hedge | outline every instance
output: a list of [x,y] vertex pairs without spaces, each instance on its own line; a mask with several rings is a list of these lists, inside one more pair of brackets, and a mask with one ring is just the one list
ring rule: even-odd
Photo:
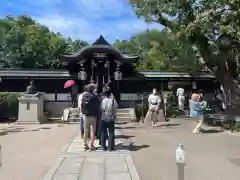
[[[169,91],[165,91],[161,93],[161,95],[162,103],[164,98],[167,99],[167,108],[166,112],[167,117],[176,116],[180,115],[183,113],[179,111],[178,108],[177,100],[175,98],[173,94],[173,92]],[[138,121],[142,116],[142,112],[144,116],[145,117],[148,111],[148,104],[147,99],[144,99],[144,103],[137,103],[135,107],[135,110]]]
[[4,92],[0,92],[0,121],[12,120],[16,120],[18,116],[18,96],[19,98],[22,94],[22,93]]

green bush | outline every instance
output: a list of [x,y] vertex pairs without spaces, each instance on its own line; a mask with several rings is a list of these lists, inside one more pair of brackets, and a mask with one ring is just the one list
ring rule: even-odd
[[143,103],[136,104],[135,109],[137,119],[138,119],[139,121],[142,116],[142,112],[144,117],[145,117],[147,113],[148,109],[148,104],[149,103],[145,102],[142,104]]
[[0,92],[0,121],[9,120],[17,119],[18,115],[18,97],[19,97],[23,94],[21,93],[4,92]]
[[163,91],[162,93],[162,97],[163,99],[167,99],[168,102],[172,100],[173,98],[173,92],[171,91]]
[[48,118],[52,116],[52,112],[48,110],[47,109],[47,105],[44,100],[43,108],[44,116],[46,119],[50,119]]

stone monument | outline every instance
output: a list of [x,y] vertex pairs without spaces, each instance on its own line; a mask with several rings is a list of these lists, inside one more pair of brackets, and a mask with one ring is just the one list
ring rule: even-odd
[[16,123],[32,124],[36,124],[43,123],[44,121],[43,105],[43,101],[44,99],[42,94],[36,91],[36,88],[32,79],[30,82],[30,85],[28,86],[24,95],[18,98],[19,102],[18,120],[17,121]]

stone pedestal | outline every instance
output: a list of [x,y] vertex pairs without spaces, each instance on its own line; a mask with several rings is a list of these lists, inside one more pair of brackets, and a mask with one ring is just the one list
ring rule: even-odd
[[30,97],[23,96],[19,98],[18,97],[19,103],[18,119],[16,123],[31,124],[38,124],[43,123],[45,119],[44,120],[43,105],[43,97]]

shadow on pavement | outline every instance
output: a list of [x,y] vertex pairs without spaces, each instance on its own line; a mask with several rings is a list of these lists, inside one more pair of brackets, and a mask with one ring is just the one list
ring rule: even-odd
[[224,131],[225,130],[211,129],[206,129],[204,130],[203,128],[202,133],[205,134],[218,133],[220,133]]
[[18,128],[6,128],[0,131],[0,136],[9,135],[7,134],[22,132],[30,132],[39,131],[43,129],[51,129],[51,127],[45,127],[35,128],[29,129],[21,127],[16,127]]
[[126,127],[115,127],[115,129],[133,129],[137,128],[133,126],[130,126]]
[[138,151],[142,149],[148,148],[151,146],[147,145],[142,145],[138,146],[133,144],[133,143],[128,144],[130,145],[125,145],[121,143],[117,145],[116,146],[116,150],[123,150],[134,151]]
[[237,166],[240,166],[240,158],[232,158],[234,159],[229,159],[229,161],[233,164]]
[[179,126],[181,124],[175,124],[170,123],[166,124],[160,124],[155,127],[170,127]]
[[131,143],[128,145],[126,145],[122,143],[121,143],[117,145],[116,146],[116,150],[124,150],[133,151],[137,151],[147,148],[151,147],[148,145],[143,145],[137,146],[139,145],[133,145],[135,144]]
[[115,139],[129,139],[134,137],[136,136],[126,135],[117,135],[116,134]]

